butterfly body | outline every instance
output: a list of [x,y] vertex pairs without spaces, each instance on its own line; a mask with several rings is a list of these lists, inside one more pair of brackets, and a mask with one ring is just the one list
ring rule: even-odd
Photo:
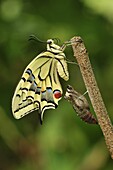
[[55,109],[58,105],[58,101],[61,99],[62,95],[62,88],[59,81],[59,76],[62,78],[66,81],[69,79],[68,69],[67,68],[66,57],[63,51],[64,50],[60,46],[56,45],[52,39],[48,39],[50,40],[47,40],[47,51],[41,53],[35,58],[31,62],[26,68],[18,85],[15,91],[12,101],[12,108],[13,114],[16,119],[20,119],[22,117],[35,110],[38,110],[41,117],[41,120],[43,120],[43,114],[46,109]]

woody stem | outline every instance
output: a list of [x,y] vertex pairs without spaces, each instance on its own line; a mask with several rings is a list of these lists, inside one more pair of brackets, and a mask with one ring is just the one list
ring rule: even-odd
[[113,158],[113,127],[109,117],[105,106],[102,98],[96,81],[91,65],[86,48],[85,47],[83,40],[82,41],[81,37],[76,36],[78,37],[74,37],[71,39],[73,51],[77,61],[80,68],[81,73],[87,90],[93,107],[97,117],[98,121],[99,124],[105,138],[106,144],[108,149],[109,149],[111,156],[112,160]]

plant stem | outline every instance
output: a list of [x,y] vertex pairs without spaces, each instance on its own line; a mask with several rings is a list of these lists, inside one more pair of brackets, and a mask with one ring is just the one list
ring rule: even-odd
[[98,121],[99,124],[103,133],[105,138],[106,144],[110,152],[112,160],[113,158],[113,127],[109,117],[105,106],[99,90],[91,65],[86,48],[85,47],[83,40],[78,36],[71,38],[72,49],[73,47],[74,56],[75,56],[77,61],[80,68],[81,73],[87,90],[93,107],[97,117]]

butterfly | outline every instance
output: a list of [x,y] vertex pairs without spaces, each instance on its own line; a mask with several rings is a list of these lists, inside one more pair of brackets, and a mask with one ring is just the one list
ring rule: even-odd
[[13,116],[17,119],[19,119],[33,111],[38,110],[40,116],[40,120],[42,124],[44,111],[47,109],[53,109],[57,108],[58,104],[58,102],[62,97],[62,89],[61,85],[59,81],[59,76],[65,80],[66,82],[69,78],[69,75],[67,66],[66,57],[64,53],[65,46],[64,44],[61,48],[59,45],[55,44],[54,39],[48,39],[46,43],[47,43],[47,49],[46,51],[41,53],[35,58],[34,58],[24,71],[20,81],[17,86],[12,100],[12,108]]
[[91,114],[89,105],[87,100],[84,95],[81,94],[74,90],[75,89],[71,86],[69,85],[68,84],[66,93],[64,97],[64,98],[69,101],[72,105],[77,114],[81,119],[82,120],[87,123],[92,124],[98,124],[98,123],[94,116]]

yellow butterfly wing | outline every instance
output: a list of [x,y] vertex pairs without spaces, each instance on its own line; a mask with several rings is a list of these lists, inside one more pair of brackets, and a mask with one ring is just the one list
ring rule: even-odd
[[14,94],[12,101],[12,108],[13,114],[16,119],[20,119],[22,117],[35,110],[39,110],[40,118],[42,123],[43,118],[43,114],[46,109],[55,109],[58,105],[58,101],[61,99],[62,95],[62,89],[60,84],[58,75],[60,75],[63,79],[68,80],[69,77],[67,69],[67,64],[63,56],[57,53],[55,56],[55,52],[47,51],[40,54],[27,66],[17,87]]
[[[31,68],[33,67],[28,67],[34,65],[34,61],[32,64],[31,64],[26,68],[18,85],[15,91],[15,93],[12,102],[12,106],[13,114],[16,119],[18,119],[31,112],[34,110],[35,110],[39,109],[40,105],[40,96],[41,96],[40,92],[42,87],[42,82],[44,81],[40,81],[40,79],[42,80],[46,78],[49,72],[49,68],[52,60],[51,58],[39,58],[39,59],[35,61],[35,64],[37,64],[37,67],[34,71],[34,68],[32,72]],[[47,67],[45,71],[43,71],[43,66],[45,69],[45,65]],[[48,64],[48,68],[47,66]]]

